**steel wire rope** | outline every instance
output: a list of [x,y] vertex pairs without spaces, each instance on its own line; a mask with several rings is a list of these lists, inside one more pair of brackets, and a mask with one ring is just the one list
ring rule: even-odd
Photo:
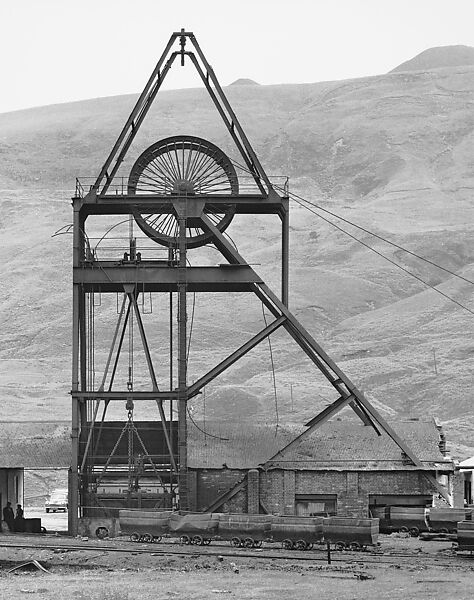
[[187,404],[186,408],[188,416],[191,421],[196,428],[206,436],[207,436],[224,441],[229,441],[229,438],[227,438],[213,434],[210,433],[204,430],[196,423],[191,414],[189,408]]
[[[474,281],[464,277],[451,270],[396,243],[345,218],[311,201],[306,199],[291,191],[286,192],[296,201],[299,200],[308,204],[362,231],[417,258],[466,282],[474,285]],[[234,165],[240,168],[250,174],[251,172],[242,165],[235,161],[232,161]],[[272,186],[280,191],[285,192],[285,188],[278,185]],[[357,241],[362,242],[357,238],[353,238]],[[308,207],[301,205],[309,211]],[[333,225],[335,225],[330,221],[326,221]],[[345,230],[341,229],[342,232],[347,233]],[[317,212],[313,214],[320,216]],[[373,249],[371,247],[367,246],[369,249]]]
[[[189,332],[187,348],[186,357],[186,363],[188,363],[190,351],[193,328],[195,311],[196,299],[196,294],[197,293],[193,292],[193,298],[191,316]],[[187,264],[191,265],[190,259],[186,258]]]
[[[349,232],[315,211],[304,205],[296,199],[295,201],[300,205],[328,223],[337,229],[384,259],[424,285],[471,314],[474,315],[474,311],[440,290],[426,281],[424,279],[413,273],[395,261],[358,238]],[[468,283],[474,283],[473,281]]]
[[[359,226],[344,218],[305,199],[298,195],[288,191],[288,195],[298,204],[323,220],[390,263],[420,282],[424,285],[471,314],[474,315],[474,311],[464,305],[413,273],[395,261],[391,259],[365,242],[361,240],[346,230],[307,206],[303,202],[311,205],[361,230],[418,258],[466,282],[474,285],[474,282],[447,269],[436,263],[418,255],[370,231]],[[233,164],[250,173],[244,166],[233,160]],[[280,191],[285,191],[283,187],[277,185],[273,186]]]
[[[311,210],[307,207],[302,205],[298,200],[314,207],[364,232],[414,257],[472,285],[474,285],[474,281],[471,280],[449,269],[438,264],[433,261],[414,252],[398,244],[347,219],[315,203],[301,197],[293,192],[289,192],[289,195],[299,204],[308,210]],[[281,190],[283,189],[278,186],[274,186]]]
[[[275,406],[275,415],[276,419],[275,426],[275,437],[277,436],[279,425],[279,416],[278,401],[276,379],[272,347],[270,336],[268,334],[267,338],[269,349],[272,372],[273,387]],[[263,301],[261,304],[263,317],[266,328],[268,325],[265,313]]]

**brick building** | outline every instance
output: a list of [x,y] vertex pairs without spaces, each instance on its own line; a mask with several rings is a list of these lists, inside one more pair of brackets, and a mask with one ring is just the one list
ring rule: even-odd
[[448,490],[453,505],[462,505],[462,486],[456,481],[453,462],[446,453],[444,436],[440,426],[433,420],[426,421],[414,420],[392,422],[391,427],[410,445],[422,462],[422,468],[414,466],[387,435],[378,436],[374,429],[355,421],[332,420],[286,450],[284,448],[304,430],[279,428],[276,436],[274,428],[243,425],[207,425],[206,430],[213,435],[207,435],[189,425],[189,462],[193,509],[238,512],[265,512],[290,515],[331,514],[354,516],[367,516],[372,505],[398,505],[407,506],[443,504],[427,475],[434,477]]

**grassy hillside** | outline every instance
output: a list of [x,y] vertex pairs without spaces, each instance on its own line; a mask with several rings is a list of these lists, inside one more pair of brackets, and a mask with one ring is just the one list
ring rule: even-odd
[[[289,175],[295,192],[474,281],[473,207],[474,169],[474,66],[453,66],[337,82],[271,86],[244,85],[225,88],[228,97],[268,173]],[[0,390],[6,418],[68,418],[70,409],[71,235],[50,238],[54,232],[71,221],[70,201],[76,176],[96,176],[137,97],[121,96],[0,114],[0,204],[2,307],[0,314]],[[470,397],[474,356],[473,317],[295,203],[291,208],[291,308],[337,362],[385,414],[436,415],[445,423],[456,454],[474,454],[474,411]],[[215,298],[210,295],[197,299],[190,357],[191,381],[264,325],[259,302],[241,297]],[[127,176],[132,162],[145,147],[166,136],[183,133],[207,138],[235,157],[232,142],[203,89],[161,92],[131,149],[122,173]],[[206,390],[207,416],[271,421],[276,420],[268,345],[262,344]],[[280,420],[297,423],[314,415],[326,402],[328,389],[299,350],[282,332],[272,337]],[[276,223],[263,218],[237,217],[228,231],[241,252],[276,288],[278,277],[274,264],[277,256]],[[474,311],[473,287],[339,222],[356,236]],[[155,359],[166,364],[167,348],[159,341],[166,338],[167,311],[157,309],[146,320],[153,332]],[[202,397],[192,402],[192,411],[202,418]]]

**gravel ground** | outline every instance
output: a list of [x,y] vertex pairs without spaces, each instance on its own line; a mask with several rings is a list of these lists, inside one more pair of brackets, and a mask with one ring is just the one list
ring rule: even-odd
[[[420,599],[471,600],[474,581],[474,560],[454,557],[447,542],[423,542],[409,538],[385,536],[382,542],[383,555],[378,559],[375,555],[334,554],[344,561],[328,565],[323,562],[294,560],[282,561],[277,559],[189,555],[185,556],[137,554],[128,542],[116,540],[105,541],[89,540],[86,544],[103,550],[26,549],[0,547],[0,599],[15,600],[31,596],[43,599],[80,600],[155,600],[175,598],[182,600],[235,597],[241,599],[286,599],[305,600],[329,597],[338,600]],[[8,569],[24,561],[36,559],[49,570],[49,574],[37,570],[8,573]],[[0,542],[25,542],[32,537],[0,535]],[[122,554],[107,551],[113,546],[130,549],[130,553]],[[62,544],[67,540],[61,538],[45,537],[44,542]],[[158,545],[156,549],[172,551],[176,546]],[[402,552],[409,557],[399,558],[395,555]]]

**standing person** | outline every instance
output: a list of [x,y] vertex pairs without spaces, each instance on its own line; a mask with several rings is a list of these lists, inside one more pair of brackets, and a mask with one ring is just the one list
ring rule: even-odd
[[15,531],[20,532],[24,531],[24,512],[20,504],[17,505],[16,515],[14,521],[14,527]]
[[13,510],[11,506],[11,502],[7,502],[7,504],[3,509],[3,519],[7,524],[8,528],[10,532],[13,532],[15,528],[14,525],[14,514]]

